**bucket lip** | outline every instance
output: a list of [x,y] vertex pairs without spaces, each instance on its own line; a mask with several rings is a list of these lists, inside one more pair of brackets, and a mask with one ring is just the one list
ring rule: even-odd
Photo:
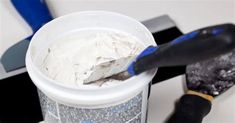
[[150,71],[151,76],[150,74],[149,76],[149,72],[145,72],[137,76],[133,77],[130,78],[130,79],[123,81],[123,83],[117,85],[105,87],[95,88],[97,87],[87,87],[81,86],[83,87],[67,85],[62,83],[56,82],[52,79],[47,76],[38,69],[38,67],[36,67],[32,60],[31,53],[30,51],[32,46],[32,42],[35,40],[37,40],[39,34],[43,32],[43,31],[49,27],[47,25],[53,24],[52,23],[60,21],[64,19],[69,18],[73,16],[77,16],[85,14],[106,14],[110,15],[119,16],[127,20],[137,24],[139,27],[143,28],[150,37],[149,38],[154,41],[154,39],[151,33],[143,24],[136,20],[132,18],[125,15],[114,12],[106,11],[84,11],[80,12],[77,12],[62,16],[55,19],[46,24],[36,32],[32,39],[32,40],[29,45],[29,47],[26,56],[26,67],[28,70],[30,66],[34,72],[39,76],[48,82],[42,82],[50,84],[49,83],[54,85],[59,86],[62,88],[71,89],[77,91],[87,91],[85,92],[94,91],[99,91],[110,90],[114,89],[121,88],[124,86],[128,85],[128,83],[132,83],[134,87],[135,85],[136,87],[137,83],[138,83],[142,85],[146,83],[144,82],[138,82],[138,81],[134,83],[135,80],[138,80],[138,78],[145,78],[147,82],[147,80],[151,81],[155,74],[157,70],[158,69],[156,69],[151,72]]

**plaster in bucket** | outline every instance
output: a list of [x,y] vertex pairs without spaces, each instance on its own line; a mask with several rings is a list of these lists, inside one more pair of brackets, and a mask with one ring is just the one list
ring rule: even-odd
[[[130,78],[115,85],[102,87],[92,86],[80,86],[77,84],[66,84],[59,80],[55,80],[47,75],[43,69],[42,64],[49,51],[48,48],[61,41],[68,37],[73,38],[75,33],[76,36],[80,35],[82,30],[93,30],[96,34],[99,28],[99,34],[104,32],[100,31],[101,28],[106,33],[108,32],[128,35],[128,38],[133,38],[133,43],[138,40],[140,45],[142,43],[143,49],[150,45],[156,45],[153,37],[150,31],[143,25],[139,22],[129,17],[117,13],[101,11],[90,11],[86,12],[80,12],[60,17],[48,23],[39,30],[34,36],[29,46],[26,57],[26,66],[31,79],[38,88],[39,96],[45,122],[50,123],[145,123],[147,120],[147,113],[149,89],[151,85],[151,81],[157,70],[152,70]],[[68,49],[71,54],[72,48],[66,48]],[[90,54],[89,50],[84,53]],[[69,45],[67,44],[62,46]]]
[[[115,85],[122,82],[113,77],[94,82],[91,85],[84,82],[92,75],[95,77],[99,77],[104,76],[110,73],[112,75],[117,74],[121,70],[126,70],[128,66],[143,49],[144,47],[137,38],[127,33],[116,30],[106,29],[102,28],[90,29],[84,29],[64,36],[59,39],[53,45],[48,48],[48,52],[43,61],[42,65],[42,71],[49,77],[56,81],[73,86],[96,86],[98,87]],[[94,71],[96,71],[95,73],[99,75],[93,75]],[[94,67],[99,66],[101,67]]]

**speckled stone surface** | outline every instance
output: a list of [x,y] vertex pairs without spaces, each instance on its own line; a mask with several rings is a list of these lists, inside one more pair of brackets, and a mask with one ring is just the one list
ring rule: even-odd
[[62,104],[60,104],[47,97],[45,94],[40,91],[39,90],[39,94],[42,111],[45,122],[50,123],[141,123],[142,111],[141,112],[142,106],[142,92],[137,95],[131,99],[123,103],[116,105],[108,107],[102,108],[89,109],[87,108],[73,107]]

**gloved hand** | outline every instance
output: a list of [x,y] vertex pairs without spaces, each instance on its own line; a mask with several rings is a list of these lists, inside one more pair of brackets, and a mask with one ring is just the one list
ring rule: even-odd
[[167,123],[201,123],[204,117],[210,112],[212,103],[211,103],[215,96],[216,97],[225,92],[235,84],[235,48],[233,51],[227,54],[205,61],[187,66],[186,72],[187,86],[188,90],[186,94],[181,97],[176,106],[174,112],[171,116],[167,121]]

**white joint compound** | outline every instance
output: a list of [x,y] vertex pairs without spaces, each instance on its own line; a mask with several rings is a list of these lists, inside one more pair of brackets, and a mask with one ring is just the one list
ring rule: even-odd
[[[119,59],[125,57],[131,56],[135,56],[141,52],[144,47],[137,38],[127,33],[115,30],[103,29],[87,29],[79,31],[75,34],[67,35],[58,39],[58,41],[48,48],[48,52],[42,64],[42,69],[45,74],[49,77],[58,82],[75,86],[84,86],[84,80],[90,76],[93,71],[94,66],[105,62]],[[104,80],[97,83],[85,85],[88,86],[95,86],[103,84],[103,86],[108,86],[114,84],[114,85],[120,83],[119,80],[108,79],[110,80]]]

